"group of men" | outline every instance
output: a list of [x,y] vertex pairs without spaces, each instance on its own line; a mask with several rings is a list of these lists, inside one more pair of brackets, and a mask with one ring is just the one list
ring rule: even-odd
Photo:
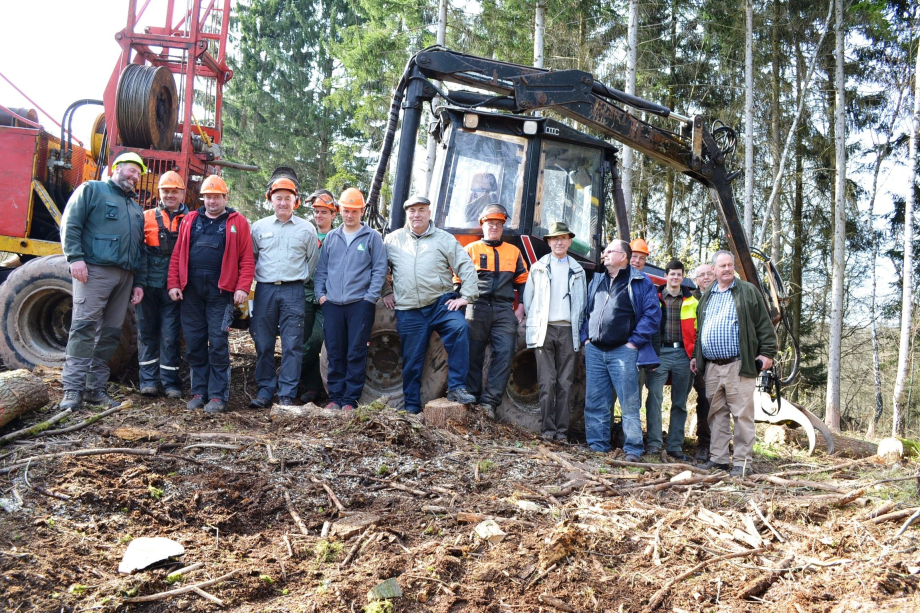
[[[401,346],[405,411],[422,411],[421,385],[430,335],[437,331],[448,354],[448,400],[477,405],[492,420],[503,398],[517,347],[517,326],[524,321],[526,345],[535,349],[544,440],[567,440],[576,354],[583,349],[586,374],[585,424],[588,446],[597,451],[610,451],[612,403],[620,399],[626,460],[662,450],[682,461],[687,397],[691,385],[698,390],[699,446],[712,467],[729,469],[730,415],[735,419],[734,469],[749,472],[753,439],[753,377],[772,364],[777,342],[762,298],[753,286],[735,278],[733,254],[720,250],[695,276],[701,296],[683,287],[684,266],[675,259],[666,266],[667,282],[657,289],[642,271],[649,251],[644,241],[612,241],[603,252],[604,269],[589,279],[580,263],[567,254],[575,235],[564,223],[554,223],[543,237],[551,251],[528,268],[520,251],[501,237],[509,214],[500,204],[487,204],[477,217],[484,237],[463,247],[453,235],[433,226],[429,199],[414,195],[403,204],[408,223],[384,238],[362,221],[366,203],[359,189],[347,188],[337,201],[326,189],[314,192],[305,202],[313,207],[314,225],[293,213],[302,201],[296,176],[278,168],[265,193],[274,213],[253,223],[228,206],[228,188],[219,176],[206,177],[199,191],[204,206],[189,212],[183,178],[171,170],[159,176],[159,206],[142,212],[133,191],[146,168],[140,156],[127,152],[113,162],[111,180],[85,182],[73,195],[63,215],[63,247],[74,281],[74,310],[63,375],[63,408],[116,403],[107,394],[108,362],[118,344],[129,301],[137,306],[141,394],[183,397],[179,368],[180,338],[184,336],[192,384],[188,408],[217,414],[226,410],[230,386],[229,330],[236,307],[246,304],[255,281],[249,324],[257,355],[252,408],[296,404],[299,384],[306,390],[300,400],[314,403],[322,394],[318,355],[324,343],[328,362],[328,409],[355,409],[363,395],[366,359],[378,302],[395,312]],[[671,381],[671,412],[667,441],[662,441],[662,388]],[[641,383],[648,386],[646,441],[640,422]],[[489,344],[492,354],[486,374],[482,363]],[[281,363],[276,365],[275,346],[280,335]]]

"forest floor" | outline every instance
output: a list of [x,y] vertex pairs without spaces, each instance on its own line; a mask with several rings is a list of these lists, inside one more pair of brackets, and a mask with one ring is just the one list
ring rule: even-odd
[[[0,449],[0,609],[11,612],[106,611],[333,611],[366,612],[711,611],[920,611],[920,524],[901,529],[919,505],[916,460],[889,466],[876,457],[856,459],[805,453],[797,446],[757,446],[753,477],[737,479],[654,458],[643,464],[625,464],[617,454],[596,454],[582,446],[545,443],[531,433],[471,415],[466,423],[434,429],[416,417],[374,404],[349,413],[316,410],[297,420],[246,409],[255,356],[245,350],[233,353],[233,398],[228,413],[214,416],[186,410],[184,401],[143,398],[131,386],[110,385],[128,405],[85,428],[58,435],[25,437]],[[184,546],[185,554],[127,576],[117,571],[128,544],[138,537],[169,537]],[[54,409],[49,407],[4,428],[8,432],[48,418]],[[43,373],[54,399],[62,394],[55,371]],[[402,595],[382,600],[368,592],[395,588]],[[89,406],[72,415],[69,426],[95,414]],[[670,480],[689,470],[689,481]]]

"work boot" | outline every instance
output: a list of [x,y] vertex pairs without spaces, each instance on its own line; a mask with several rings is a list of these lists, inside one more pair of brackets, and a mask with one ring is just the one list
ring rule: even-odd
[[318,390],[308,389],[300,396],[300,400],[305,404],[315,402],[319,395]]
[[205,405],[202,395],[194,395],[191,399],[187,404],[187,410],[193,410],[202,409]]
[[272,403],[271,399],[269,399],[259,396],[257,396],[251,400],[249,404],[249,408],[258,409],[262,409],[270,407]]
[[488,404],[479,405],[483,411],[484,415],[490,420],[496,420],[495,409],[492,405]]
[[113,408],[121,405],[120,401],[115,400],[108,395],[104,389],[102,390],[96,390],[85,393],[84,392],[83,399],[86,404],[102,406],[109,408]]
[[707,470],[719,470],[729,472],[732,468],[729,464],[717,463],[711,460],[709,460],[701,465],[700,467]]
[[709,460],[709,450],[708,446],[698,446],[694,455],[694,459],[698,461],[704,462]]
[[205,413],[214,414],[218,413],[222,413],[226,411],[226,404],[221,400],[217,398],[212,398],[207,404],[204,408]]
[[341,409],[346,412],[355,410],[354,406],[350,404],[344,404],[346,405],[342,405]]
[[730,477],[735,478],[742,478],[747,477],[753,474],[753,472],[750,466],[747,467],[740,465],[736,466],[733,466],[730,473]]
[[464,388],[460,387],[448,392],[446,397],[448,401],[464,404],[471,404],[476,402],[476,398]]
[[545,432],[541,433],[540,438],[544,441],[549,442],[553,441],[555,437],[554,433],[550,432]]
[[681,452],[672,452],[668,451],[667,454],[670,458],[676,460],[680,462],[687,462],[690,458]]
[[83,403],[83,397],[82,392],[73,390],[64,391],[64,394],[59,406],[63,410],[70,409],[75,410],[81,407]]
[[165,394],[168,399],[181,399],[182,395],[182,391],[178,389],[173,388],[165,389]]
[[155,386],[145,386],[140,389],[141,395],[150,397],[154,397],[159,395],[159,389]]
[[326,404],[324,408],[328,410],[341,410],[342,407],[338,404],[332,401],[330,401],[330,402]]
[[624,461],[634,463],[640,463],[642,459],[638,456],[634,454],[626,454],[624,458]]

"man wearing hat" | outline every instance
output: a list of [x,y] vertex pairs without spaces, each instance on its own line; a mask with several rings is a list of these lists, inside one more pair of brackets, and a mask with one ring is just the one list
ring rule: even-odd
[[531,267],[524,291],[523,302],[527,315],[525,330],[527,347],[535,349],[540,403],[542,419],[541,438],[566,442],[569,422],[570,391],[574,376],[576,353],[580,350],[579,334],[584,315],[587,287],[585,271],[575,259],[568,256],[567,252],[575,235],[563,221],[550,224],[549,232],[543,237],[552,251],[541,258]]
[[85,402],[96,405],[113,406],[118,404],[107,395],[106,388],[110,373],[108,362],[119,346],[123,324],[129,303],[138,304],[143,298],[146,273],[146,259],[143,252],[144,230],[143,212],[137,202],[134,190],[146,168],[142,158],[134,152],[120,154],[112,164],[112,177],[107,181],[86,181],[73,192],[65,208],[61,225],[62,246],[73,280],[73,309],[62,379],[64,395],[60,405],[62,409],[77,409]]
[[175,301],[182,301],[181,318],[191,376],[191,399],[187,405],[188,410],[203,409],[207,413],[221,413],[225,411],[229,397],[231,366],[229,348],[229,329],[234,317],[234,304],[241,305],[247,301],[254,276],[253,250],[249,223],[243,215],[228,206],[228,189],[222,177],[210,175],[203,181],[199,191],[204,205],[186,216],[179,229],[179,236],[170,264],[168,280],[169,296]]
[[[511,366],[517,346],[517,326],[524,318],[524,307],[521,301],[514,307],[515,299],[522,294],[529,273],[519,248],[502,240],[503,228],[508,216],[504,207],[499,204],[490,204],[483,209],[478,220],[483,232],[483,239],[466,245],[466,250],[472,260],[478,276],[479,295],[465,311],[470,330],[470,366],[467,378],[467,390],[476,397],[486,417],[495,420],[495,411],[501,403],[511,372]],[[491,358],[486,385],[483,385],[483,365],[486,348],[491,343]]]
[[[285,173],[286,169],[277,169],[266,194],[275,214],[256,221],[252,226],[251,232],[255,261],[255,275],[256,285],[250,329],[257,355],[255,375],[259,393],[250,402],[250,408],[266,408],[270,406],[277,390],[279,404],[285,406],[293,405],[301,375],[305,316],[304,283],[312,278],[318,262],[318,241],[316,232],[310,223],[294,214],[294,209],[299,206],[298,185],[292,172]],[[275,343],[280,331],[282,349],[280,370],[275,368]]]
[[181,342],[180,305],[169,298],[166,285],[171,254],[178,238],[179,225],[189,211],[185,203],[186,192],[184,182],[178,173],[170,170],[161,175],[158,182],[159,206],[144,212],[145,255],[147,262],[147,273],[143,299],[137,307],[139,375],[141,395],[154,396],[159,395],[161,383],[167,397],[173,399],[181,398],[182,382],[179,373],[180,347]]
[[339,199],[343,220],[342,225],[328,233],[324,241],[315,278],[315,294],[323,308],[325,341],[329,366],[327,377],[329,401],[325,408],[351,410],[356,408],[364,390],[368,347],[376,311],[376,303],[382,292],[387,272],[387,255],[380,234],[362,221],[365,204],[363,194],[355,187],[345,189]]
[[[323,393],[323,383],[320,370],[320,355],[324,341],[323,326],[324,319],[322,309],[316,297],[314,280],[312,277],[304,283],[305,299],[303,360],[301,375],[301,382],[305,391],[301,398],[304,403],[316,402]],[[329,190],[319,189],[309,196],[305,202],[312,206],[314,222],[317,234],[319,249],[331,229],[338,212],[338,204]]]
[[[430,201],[424,196],[412,196],[403,204],[407,221],[406,226],[388,234],[385,240],[387,255],[393,278],[393,293],[383,297],[384,306],[396,309],[397,331],[400,338],[403,367],[402,373],[405,410],[413,415],[421,412],[421,381],[425,358],[432,333],[438,332],[448,355],[448,400],[469,405],[477,400],[465,388],[470,364],[469,328],[461,309],[477,298],[479,291],[475,269],[467,253],[453,235],[435,226],[431,221]],[[455,288],[455,276],[461,281],[459,292]]]

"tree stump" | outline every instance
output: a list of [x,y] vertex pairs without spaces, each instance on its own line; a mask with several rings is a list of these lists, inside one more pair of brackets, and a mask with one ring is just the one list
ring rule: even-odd
[[44,406],[50,401],[47,387],[41,378],[33,375],[30,371],[23,369],[0,373],[0,427],[4,426],[22,415]]
[[442,428],[446,427],[448,421],[455,422],[465,425],[467,422],[467,408],[462,404],[450,401],[445,398],[438,398],[427,403],[423,412],[423,420],[425,424],[429,426]]

